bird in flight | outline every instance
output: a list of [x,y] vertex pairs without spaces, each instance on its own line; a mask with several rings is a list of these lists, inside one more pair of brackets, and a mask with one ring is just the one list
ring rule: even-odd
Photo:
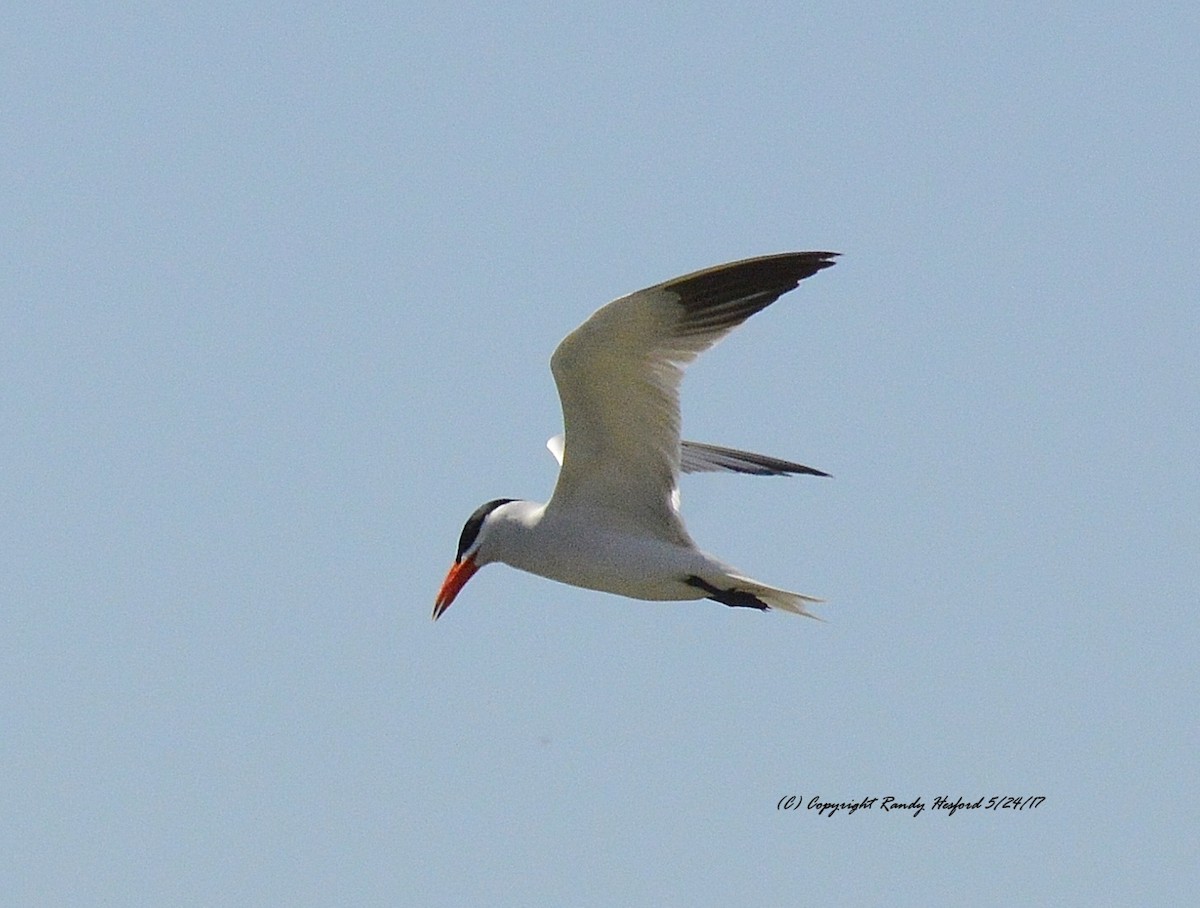
[[699,549],[688,534],[679,511],[678,479],[681,472],[722,471],[756,475],[829,474],[800,464],[739,450],[681,440],[679,390],[685,367],[730,331],[817,272],[833,265],[837,253],[807,251],[764,256],[721,265],[679,277],[618,299],[600,308],[560,343],[550,361],[561,402],[565,432],[547,443],[561,467],[552,497],[546,504],[500,498],[479,506],[463,526],[455,559],[438,593],[433,610],[435,620],[447,610],[469,579],[484,565],[497,562],[567,584],[644,600],[672,601],[710,599],[728,606],[781,610],[814,617],[804,606],[821,600],[761,583]]

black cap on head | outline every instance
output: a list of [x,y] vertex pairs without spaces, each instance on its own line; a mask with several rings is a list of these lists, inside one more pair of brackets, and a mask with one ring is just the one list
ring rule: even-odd
[[460,562],[464,554],[474,543],[487,516],[497,508],[516,499],[501,498],[489,501],[477,508],[466,522],[461,533],[455,562]]

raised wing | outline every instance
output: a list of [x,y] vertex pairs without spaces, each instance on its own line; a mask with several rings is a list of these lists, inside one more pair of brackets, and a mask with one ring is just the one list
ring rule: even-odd
[[[564,414],[565,441],[561,469],[549,508],[603,509],[610,521],[682,543],[690,542],[671,499],[681,467],[679,387],[686,366],[743,321],[797,286],[800,281],[833,264],[834,252],[796,252],[739,261],[680,277],[616,300],[597,311],[561,343],[550,360]],[[749,463],[735,456],[730,462]]]
[[[828,473],[801,464],[751,452],[685,440],[681,440],[681,473],[710,472],[728,472],[764,476],[784,476],[800,474],[828,477]],[[560,434],[547,440],[547,447],[561,467],[563,462],[564,436]]]

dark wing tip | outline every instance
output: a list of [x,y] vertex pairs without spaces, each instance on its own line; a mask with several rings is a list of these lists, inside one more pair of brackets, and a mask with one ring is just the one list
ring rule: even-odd
[[684,440],[681,444],[681,468],[684,473],[714,471],[722,471],[763,476],[788,476],[800,474],[827,477],[832,474],[801,464],[770,456],[727,447],[706,444]]
[[673,279],[664,285],[668,289],[677,292],[712,290],[729,285],[752,285],[760,289],[787,284],[794,287],[802,280],[826,268],[833,266],[841,253],[823,251],[806,251],[774,254],[745,259],[714,266]]
[[785,293],[795,288],[801,281],[834,264],[838,253],[821,251],[808,251],[763,256],[720,265],[674,279],[663,284],[662,288],[677,295],[686,312],[684,327],[686,331],[707,331],[735,325],[769,305]]

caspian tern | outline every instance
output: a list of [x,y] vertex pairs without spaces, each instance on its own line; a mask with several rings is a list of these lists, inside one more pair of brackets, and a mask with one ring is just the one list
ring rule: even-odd
[[497,498],[478,507],[463,527],[454,563],[440,588],[432,614],[435,621],[451,604],[472,575],[484,565],[496,562],[568,584],[644,600],[711,600],[730,606],[782,610],[815,618],[804,606],[823,600],[763,584],[698,549],[685,528],[679,511],[678,480],[680,472],[725,471],[762,475],[829,474],[795,463],[742,451],[680,440],[679,388],[686,366],[738,325],[817,272],[834,264],[835,252],[796,252],[753,258],[695,272],[625,296],[602,307],[562,341],[550,360],[562,406],[565,432],[547,444],[562,466],[549,503]]

